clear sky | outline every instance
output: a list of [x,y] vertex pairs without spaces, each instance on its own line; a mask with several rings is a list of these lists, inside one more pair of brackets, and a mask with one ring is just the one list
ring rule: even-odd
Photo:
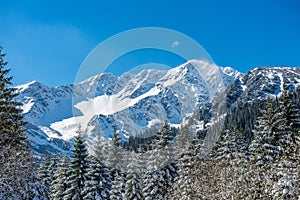
[[[109,0],[105,1],[97,0],[76,1],[72,0],[54,0],[44,1],[36,0],[10,1],[0,0],[0,42],[7,54],[6,59],[12,69],[11,73],[15,85],[37,80],[51,86],[72,83],[81,64],[90,51],[98,44],[104,40],[120,32],[139,27],[162,27],[176,30],[189,36],[201,44],[211,56],[215,63],[221,66],[230,66],[242,72],[258,66],[300,66],[300,2],[296,0],[229,0],[225,1],[209,0],[171,0],[131,0],[123,1]],[[159,62],[160,53],[152,50],[143,53],[138,53],[134,56],[129,56],[131,60],[137,58],[139,64],[152,61]],[[122,58],[123,63],[116,62],[123,66],[116,66],[112,70],[116,75],[126,70],[126,65],[130,65],[128,60]],[[174,65],[181,60],[173,58],[169,55],[164,55],[166,59],[166,64]]]

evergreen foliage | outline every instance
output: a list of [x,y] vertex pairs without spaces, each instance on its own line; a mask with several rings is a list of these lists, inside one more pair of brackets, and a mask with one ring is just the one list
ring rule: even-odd
[[116,170],[114,174],[114,178],[111,189],[109,193],[110,195],[110,199],[113,200],[122,200],[125,192],[124,189],[125,189],[125,185],[126,181],[123,174],[120,171]]
[[70,174],[69,168],[69,161],[67,157],[65,155],[64,157],[60,159],[60,161],[57,166],[57,168],[54,175],[54,178],[51,184],[51,199],[56,200],[60,200],[64,198],[65,192],[69,187],[68,183],[67,181]]
[[80,127],[77,132],[78,134],[75,138],[74,150],[72,152],[72,159],[70,163],[69,170],[69,174],[70,174],[67,180],[67,185],[70,187],[65,191],[64,198],[65,199],[74,199],[79,200],[83,199],[83,195],[82,192],[84,188],[85,182],[87,179],[87,175],[88,161],[87,159],[88,155],[86,147],[84,141],[82,137]]
[[87,175],[87,179],[85,182],[85,184],[83,192],[82,192],[84,199],[92,199],[90,200],[97,199],[102,200],[109,199],[109,191],[111,187],[111,178],[109,169],[100,161],[95,158],[96,157],[91,157],[88,169]]
[[133,152],[132,152],[129,157],[129,163],[127,167],[127,173],[125,187],[124,199],[129,200],[141,200],[143,199],[142,186],[141,172],[142,172],[140,164],[137,155],[137,153]]
[[5,54],[2,52],[2,48],[0,45],[0,170],[0,199],[25,199],[29,198],[31,181],[34,180],[33,173],[33,167],[31,158],[31,154],[23,127],[24,124],[22,112],[20,108],[21,104],[14,100],[17,94],[14,88],[10,87],[12,84],[12,77],[7,76],[10,70],[6,68],[8,63],[4,61]]

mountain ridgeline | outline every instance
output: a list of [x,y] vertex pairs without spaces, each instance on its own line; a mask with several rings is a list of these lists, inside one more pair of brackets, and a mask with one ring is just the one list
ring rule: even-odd
[[192,134],[198,133],[199,137],[206,138],[205,142],[208,148],[212,148],[222,132],[227,129],[236,129],[244,133],[249,145],[253,137],[253,130],[256,123],[256,119],[260,114],[260,109],[264,108],[265,101],[268,96],[278,100],[285,89],[293,92],[292,99],[299,106],[300,68],[270,68],[262,67],[253,69],[244,75],[229,67],[223,68],[197,60],[193,60],[169,70],[144,70],[137,74],[126,73],[119,77],[109,73],[100,74],[78,83],[55,87],[49,87],[37,82],[33,82],[16,87],[20,95],[16,98],[23,103],[23,112],[25,116],[28,138],[35,152],[45,154],[52,154],[69,153],[79,124],[82,126],[85,137],[89,145],[93,145],[98,136],[105,139],[112,138],[115,128],[120,135],[125,146],[136,146],[154,138],[156,133],[166,120],[174,130],[183,129]]

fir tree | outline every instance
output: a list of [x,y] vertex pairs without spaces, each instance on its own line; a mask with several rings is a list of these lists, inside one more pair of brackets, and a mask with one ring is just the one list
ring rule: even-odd
[[82,193],[86,179],[87,179],[86,174],[87,174],[88,162],[87,158],[88,154],[87,151],[86,146],[82,137],[80,127],[77,132],[78,134],[75,138],[74,150],[72,152],[72,159],[70,163],[69,169],[70,171],[70,175],[67,181],[67,183],[70,187],[65,191],[64,199],[74,199],[79,200],[83,199],[83,197]]
[[176,155],[175,145],[173,139],[173,133],[167,121],[165,121],[159,132],[159,139],[156,144],[159,156],[158,163],[159,161],[159,166],[160,170],[162,170],[161,174],[163,174],[165,182],[164,185],[167,190],[171,189],[173,183],[176,175],[176,169],[175,165]]
[[233,172],[233,168],[231,165],[237,150],[236,148],[237,146],[235,141],[235,137],[232,131],[228,129],[226,129],[220,136],[216,146],[215,146],[213,154],[213,158],[214,158],[216,162],[216,166],[218,169],[218,184],[216,185],[218,192],[222,194],[225,198],[230,199],[234,197],[232,192],[232,188],[233,184],[228,184],[228,182],[233,183],[234,179],[233,178],[234,173]]
[[144,176],[143,183],[144,186],[143,191],[144,196],[145,200],[159,200],[163,199],[166,194],[167,190],[165,176],[165,170],[160,169],[161,165],[159,160],[160,156],[157,147],[154,142],[154,144],[151,144],[150,151],[146,152],[146,154],[148,158],[147,165],[148,163],[147,169]]
[[106,165],[111,168],[113,176],[115,172],[115,171],[120,170],[124,168],[124,156],[121,145],[121,139],[119,134],[115,128],[114,131],[114,137],[112,141],[104,145],[103,150],[105,152],[101,153],[107,156],[105,157],[106,163]]
[[267,102],[266,109],[262,110],[262,116],[258,117],[257,121],[257,125],[255,130],[253,130],[254,134],[254,139],[249,147],[249,150],[252,155],[251,157],[253,164],[262,165],[271,164],[275,162],[276,158],[278,158],[281,149],[277,145],[278,141],[276,137],[278,130],[277,128],[281,120],[278,117],[278,109],[274,108],[272,99],[268,96]]
[[144,181],[144,185],[143,192],[145,200],[160,200],[165,199],[164,197],[166,194],[167,188],[166,190],[165,184],[164,175],[162,171],[160,170],[157,171],[147,170],[145,176]]
[[39,182],[50,190],[50,187],[55,178],[54,175],[57,168],[57,158],[55,157],[46,156],[45,160],[41,162],[38,172],[38,174]]
[[129,163],[127,167],[127,172],[125,188],[124,198],[127,200],[139,200],[143,199],[142,189],[141,168],[138,158],[139,158],[135,152],[133,150],[129,156]]
[[39,168],[38,173],[39,182],[46,187],[49,188],[51,184],[51,177],[49,169],[50,163],[50,156],[46,156],[45,160],[41,161],[41,163]]
[[174,187],[173,191],[173,195],[174,199],[197,199],[197,190],[195,187],[195,178],[194,169],[196,164],[197,152],[195,149],[196,144],[193,144],[193,140],[188,147],[184,149],[183,150],[183,151],[178,159],[178,175],[175,179]]
[[15,88],[8,87],[12,85],[12,77],[7,77],[10,70],[5,68],[8,63],[4,61],[5,54],[2,52],[2,48],[0,45],[0,170],[0,199],[24,199],[29,198],[28,196],[30,188],[30,180],[33,180],[31,157],[31,152],[30,152],[23,126],[24,125],[22,111],[20,108],[21,104],[13,100],[17,96]]
[[274,107],[272,99],[268,96],[266,107],[262,112],[262,116],[257,118],[257,125],[254,131],[254,139],[249,147],[251,164],[249,173],[251,178],[249,182],[250,186],[250,192],[253,198],[270,198],[271,194],[270,189],[272,186],[274,177],[271,166],[275,163],[281,153],[281,149],[278,145],[278,127],[282,120],[280,119],[279,114],[278,108]]
[[67,181],[70,174],[70,172],[68,168],[69,162],[68,158],[65,155],[60,161],[58,164],[57,169],[55,172],[54,177],[54,179],[51,184],[51,199],[56,200],[62,200],[64,197],[64,193],[69,187]]
[[229,163],[230,179],[231,184],[229,184],[229,189],[231,192],[231,197],[235,199],[245,199],[248,197],[249,191],[247,186],[247,182],[250,178],[248,172],[249,172],[248,151],[246,147],[246,139],[243,133],[240,132],[237,128],[238,127],[234,127],[232,131],[234,135],[234,140],[232,141],[234,146],[234,151],[232,154],[232,158]]
[[291,97],[285,89],[280,100],[281,117],[282,121],[278,128],[280,133],[278,143],[283,150],[283,154],[273,168],[276,173],[274,174],[275,178],[275,182],[273,186],[272,194],[279,199],[296,199],[300,192],[298,183],[299,181],[298,177],[299,169],[299,156],[297,150],[299,147],[299,137],[297,131],[297,124],[300,122],[299,117],[299,111],[294,104]]
[[91,162],[90,162],[87,174],[87,179],[85,182],[85,184],[83,192],[82,192],[84,199],[91,199],[91,200],[95,199],[102,200],[109,199],[109,193],[111,186],[111,178],[109,169],[100,161],[94,157],[91,157]]
[[118,170],[116,170],[114,174],[114,180],[113,180],[111,189],[109,193],[110,195],[110,199],[113,200],[122,200],[124,195],[125,181],[126,183],[126,181],[122,173]]

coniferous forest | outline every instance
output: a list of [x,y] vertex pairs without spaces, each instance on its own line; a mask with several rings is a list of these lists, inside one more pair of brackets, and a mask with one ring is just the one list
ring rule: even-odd
[[[82,129],[78,127],[77,135],[74,140],[74,145],[71,155],[49,156],[37,156],[33,154],[26,136],[25,125],[19,103],[15,101],[16,91],[12,86],[12,77],[10,77],[8,64],[5,60],[5,55],[0,47],[0,174],[0,199],[46,199],[71,199],[75,200],[88,199],[120,199],[133,200],[144,199],[148,200],[173,199],[183,200],[194,199],[300,199],[300,115],[299,104],[295,91],[285,90],[280,97],[269,97],[262,101],[260,108],[251,107],[258,110],[254,117],[255,125],[246,125],[252,123],[244,119],[234,120],[232,116],[227,122],[225,128],[218,133],[218,139],[212,148],[208,148],[205,144],[205,138],[200,132],[190,134],[186,127],[178,129],[171,128],[167,122],[149,139],[132,139],[131,143],[124,143],[115,129],[113,140],[103,140],[100,136],[92,147],[88,147]],[[246,131],[244,127],[252,127]]]

